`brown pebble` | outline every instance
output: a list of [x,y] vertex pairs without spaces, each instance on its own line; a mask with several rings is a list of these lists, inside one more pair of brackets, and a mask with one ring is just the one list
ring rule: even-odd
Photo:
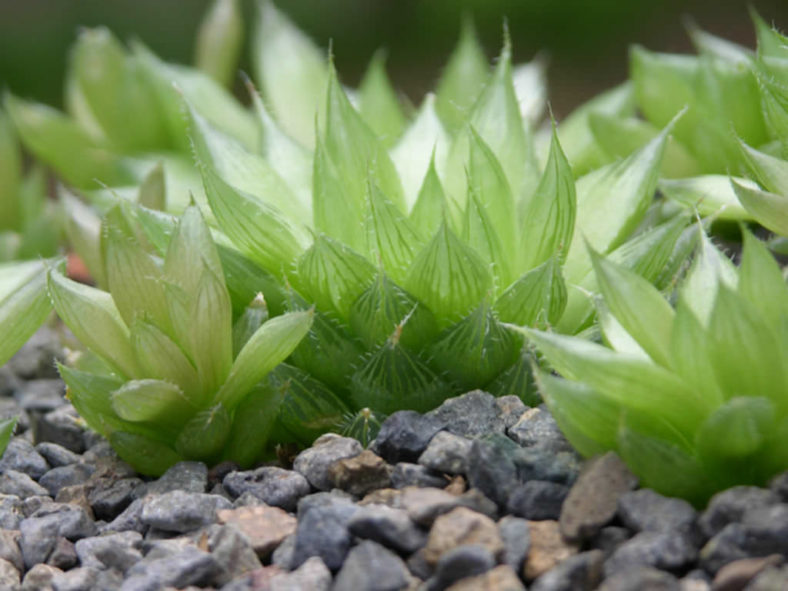
[[756,558],[748,558],[737,560],[727,564],[718,571],[714,579],[711,587],[712,591],[739,591],[745,588],[747,584],[761,572],[767,568],[773,566],[780,566],[784,561],[784,557],[779,554],[773,554],[766,557]]
[[496,523],[488,517],[465,507],[457,507],[451,511],[436,518],[431,528],[425,549],[424,556],[428,564],[435,565],[444,553],[460,545],[475,544],[485,547],[495,556],[501,555],[504,550],[504,544],[500,536]]
[[616,453],[609,452],[587,462],[564,502],[559,519],[561,532],[566,539],[572,541],[581,541],[594,535],[613,519],[617,511],[619,498],[625,493],[635,488],[637,480]]
[[523,568],[524,577],[528,580],[532,580],[553,568],[564,560],[578,552],[578,546],[565,541],[560,531],[559,522],[552,520],[543,521],[528,521],[531,542],[530,549]]
[[392,468],[387,462],[370,450],[365,450],[357,456],[338,460],[329,467],[328,474],[329,481],[339,488],[353,495],[362,496],[374,490],[391,487],[391,474]]
[[490,591],[525,591],[525,587],[522,583],[513,569],[507,565],[500,565],[487,572],[477,576],[464,578],[450,586],[444,591],[477,591],[481,590]]
[[467,483],[465,479],[462,475],[458,475],[453,477],[448,485],[443,489],[447,492],[453,495],[457,495],[458,496],[464,493],[467,489]]
[[296,526],[296,518],[279,508],[265,505],[249,506],[217,511],[217,518],[220,524],[231,524],[247,537],[258,556],[264,558],[280,545],[285,538],[295,532]]

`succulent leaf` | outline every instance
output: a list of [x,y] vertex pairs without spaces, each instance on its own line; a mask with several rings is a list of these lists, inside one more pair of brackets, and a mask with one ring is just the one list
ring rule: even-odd
[[243,41],[243,18],[238,0],[216,0],[212,5],[204,18],[197,35],[195,54],[195,63],[198,68],[210,76],[219,84],[226,87],[230,85],[236,73],[237,63]]

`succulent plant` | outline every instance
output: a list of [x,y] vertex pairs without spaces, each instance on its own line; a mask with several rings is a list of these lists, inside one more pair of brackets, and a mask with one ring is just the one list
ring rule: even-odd
[[617,449],[644,486],[702,504],[716,491],[738,484],[763,484],[772,476],[788,468],[788,375],[784,361],[788,355],[788,287],[775,260],[761,242],[745,231],[743,258],[738,269],[703,235],[693,264],[678,289],[675,308],[658,290],[628,270],[591,252],[600,295],[597,305],[604,344],[527,328],[521,330],[563,379],[543,369],[536,372],[540,391],[565,435],[586,456]]
[[57,313],[88,350],[73,366],[59,365],[60,374],[68,386],[68,397],[91,428],[107,437],[120,456],[143,474],[159,474],[182,458],[212,462],[228,459],[248,466],[262,455],[283,400],[282,391],[265,387],[264,377],[290,354],[312,325],[312,311],[293,312],[268,320],[264,302],[259,297],[252,301],[233,327],[231,297],[226,286],[220,257],[197,207],[189,207],[165,239],[164,255],[145,237],[144,230],[126,205],[112,207],[103,223],[101,245],[109,292],[74,282],[52,268],[48,278],[49,293]]
[[[671,125],[629,157],[576,180],[555,131],[543,171],[537,162],[530,122],[523,119],[515,87],[508,38],[494,71],[478,66],[479,48],[466,30],[434,97],[428,95],[414,120],[393,138],[403,124],[398,100],[382,77],[370,74],[357,97],[345,92],[330,61],[327,66],[316,49],[269,5],[262,12],[270,21],[260,38],[259,80],[263,81],[262,97],[251,92],[263,146],[253,152],[219,129],[186,99],[191,141],[203,179],[206,198],[219,228],[241,253],[287,285],[289,310],[315,305],[315,321],[307,338],[296,348],[289,361],[313,387],[328,388],[355,410],[370,409],[379,417],[400,409],[429,410],[451,395],[477,387],[499,394],[518,394],[533,402],[529,357],[520,338],[504,328],[502,322],[559,328],[573,334],[589,325],[594,308],[585,293],[595,286],[591,265],[580,236],[653,282],[669,282],[689,244],[683,233],[686,217],[657,221],[647,218]],[[318,80],[325,80],[324,100],[303,105],[304,96],[313,97]],[[286,69],[277,56],[284,46],[288,48]],[[183,101],[173,92],[162,100]]]

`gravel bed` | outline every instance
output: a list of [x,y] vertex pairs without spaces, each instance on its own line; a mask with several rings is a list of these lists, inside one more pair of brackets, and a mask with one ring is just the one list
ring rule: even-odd
[[527,408],[515,396],[498,399],[478,390],[450,400],[429,414],[401,411],[387,418],[376,440],[365,450],[357,441],[332,434],[322,436],[289,466],[262,466],[244,472],[229,464],[209,468],[198,462],[182,462],[157,479],[142,477],[117,458],[104,439],[85,429],[63,394],[63,385],[53,372],[51,358],[57,351],[55,335],[45,329],[0,371],[0,417],[21,413],[18,430],[0,463],[0,589],[65,591],[190,589],[295,591],[494,590],[570,591],[581,590],[774,591],[788,588],[788,472],[774,479],[768,488],[736,487],[717,494],[702,512],[685,502],[642,489],[615,453],[584,461],[572,451],[545,407]]

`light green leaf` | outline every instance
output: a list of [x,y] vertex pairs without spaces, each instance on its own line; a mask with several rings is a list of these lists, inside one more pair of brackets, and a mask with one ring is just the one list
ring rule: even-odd
[[738,281],[735,268],[729,259],[715,247],[703,231],[699,228],[700,243],[698,252],[680,290],[681,295],[685,300],[688,306],[704,327],[709,325],[709,318],[721,284],[734,289]]
[[521,256],[520,269],[529,270],[557,255],[562,261],[570,249],[575,223],[576,201],[575,184],[569,163],[561,147],[555,127],[553,133],[548,161],[543,174],[534,194],[522,203]]
[[430,242],[417,255],[409,271],[405,285],[406,289],[418,299],[424,302],[442,323],[454,321],[464,316],[478,304],[492,286],[492,279],[487,266],[477,253],[465,244],[443,223]]
[[160,211],[166,210],[166,187],[163,163],[159,161],[150,171],[143,180],[139,188],[138,203],[144,207]]
[[[324,142],[325,156],[334,164],[338,177],[342,184],[343,198],[357,205],[359,211],[363,211],[368,181],[371,179],[401,211],[405,212],[405,204],[402,187],[396,170],[384,146],[350,103],[338,80],[332,63],[329,72]],[[352,223],[349,219],[346,223]]]
[[13,262],[0,265],[0,324],[3,328],[3,336],[0,340],[0,364],[4,364],[33,334],[49,316],[51,309],[46,292],[46,266],[54,261],[42,262],[35,261],[26,263]]
[[278,275],[296,259],[303,250],[307,240],[302,229],[289,221],[278,210],[227,184],[209,166],[203,166],[202,171],[206,194],[212,210],[221,228],[239,249],[251,259],[273,274]]
[[450,130],[455,131],[462,127],[466,122],[473,106],[490,77],[490,67],[478,40],[471,19],[465,19],[462,24],[459,41],[450,58],[437,87],[436,109],[444,123]]
[[788,388],[788,377],[784,367],[785,356],[778,339],[778,327],[767,324],[756,308],[725,285],[720,285],[709,319],[709,333],[713,340],[712,357],[720,385],[727,398],[742,396],[767,396],[779,404],[785,404],[785,393]]
[[252,58],[257,81],[261,88],[262,92],[276,119],[289,134],[307,147],[314,146],[315,140],[314,122],[319,103],[325,92],[328,76],[325,54],[280,11],[268,0],[258,1],[258,19],[252,41]]
[[143,422],[147,421],[168,424],[184,423],[196,409],[183,392],[177,385],[160,380],[152,379],[130,380],[111,394],[112,407],[116,414],[122,419],[134,422]]
[[122,375],[131,378],[141,375],[129,338],[129,332],[109,293],[72,281],[55,270],[50,270],[47,279],[49,295],[59,316],[74,334],[85,346],[107,362]]
[[[610,161],[626,157],[659,135],[660,129],[647,121],[634,117],[625,118],[598,112],[591,112],[588,118],[589,125],[595,140],[599,146],[607,155]],[[701,168],[694,156],[686,147],[675,138],[670,138],[667,144],[661,170],[664,176],[670,178],[679,178],[693,176],[701,173]]]
[[344,319],[348,318],[349,311],[356,298],[371,284],[376,274],[374,266],[366,259],[345,245],[325,235],[319,235],[311,247],[302,255],[297,264],[298,281],[305,287],[305,291],[320,310],[334,310]]
[[507,260],[516,259],[516,217],[515,199],[501,164],[490,147],[471,125],[470,130],[470,150],[468,187],[469,201],[467,206],[468,210],[472,209],[471,201],[476,200],[475,206],[481,208],[494,231],[491,236],[497,236],[503,256],[495,258],[504,286],[511,280],[508,270],[509,266]]
[[92,29],[83,29],[71,51],[66,86],[66,105],[69,112],[95,140],[107,143],[122,152],[167,148],[166,132],[156,104],[155,96],[144,79],[138,62],[132,58],[118,40],[104,27]]
[[312,191],[313,158],[311,152],[285,133],[281,127],[273,118],[256,90],[249,85],[249,90],[252,100],[254,109],[261,127],[262,135],[262,155],[272,168],[287,184],[300,203],[307,211],[311,211]]
[[605,166],[579,179],[576,185],[577,219],[564,270],[568,282],[576,283],[590,270],[591,264],[588,254],[582,243],[584,237],[590,246],[604,254],[608,253],[623,243],[641,220],[652,201],[667,137],[672,126],[668,126],[653,140],[640,150],[621,162]]
[[230,86],[236,74],[238,60],[243,42],[243,36],[244,24],[238,0],[215,0],[203,19],[197,35],[195,54],[195,63],[198,68],[210,76],[219,84],[226,87]]
[[553,368],[568,379],[580,379],[595,391],[626,408],[663,417],[681,429],[691,433],[705,415],[709,404],[671,372],[648,361],[615,352],[603,346],[574,337],[570,337],[526,328],[513,327],[525,334],[543,353]]
[[422,185],[408,219],[416,230],[423,236],[432,236],[437,231],[441,224],[449,216],[447,199],[436,170],[434,156],[430,163]]
[[470,185],[463,229],[463,240],[489,265],[493,272],[494,278],[494,286],[497,290],[501,290],[512,281],[513,277],[508,258],[492,220],[490,218],[488,212],[482,204],[476,189]]
[[248,392],[273,369],[290,355],[312,327],[313,311],[309,311],[294,312],[279,316],[266,322],[256,331],[237,356],[229,376],[215,399],[231,409],[239,403]]
[[601,332],[603,343],[618,352],[639,357],[645,360],[650,360],[649,356],[638,343],[626,330],[611,312],[603,298],[600,296],[594,298],[597,324]]
[[755,57],[755,53],[750,49],[717,36],[711,34],[702,30],[694,24],[690,24],[689,29],[689,34],[692,40],[693,44],[700,53],[733,63],[748,66]]
[[18,194],[21,182],[21,174],[22,166],[20,149],[9,118],[0,111],[0,230],[18,229],[21,219],[20,202]]
[[676,309],[671,338],[671,366],[676,373],[712,404],[721,404],[724,398],[715,373],[713,354],[713,343],[707,331],[701,324],[688,304],[686,298],[679,298]]
[[373,57],[359,86],[359,110],[365,121],[386,146],[392,146],[401,134],[406,124],[406,119],[399,101],[385,70],[385,54],[381,51],[377,51]]
[[109,437],[110,444],[119,457],[133,467],[138,473],[151,476],[160,476],[168,469],[177,463],[185,459],[170,447],[157,439],[134,433],[122,431],[113,431]]
[[415,118],[394,147],[390,151],[391,158],[400,177],[408,210],[412,210],[429,173],[430,166],[441,171],[449,152],[450,139],[436,112],[436,100],[434,95],[427,93]]
[[205,268],[196,287],[195,292],[188,294],[190,307],[188,308],[189,330],[188,350],[196,368],[207,399],[199,402],[207,402],[213,397],[227,378],[233,363],[232,326],[232,311],[228,293],[221,275],[216,275],[210,268]]
[[488,303],[483,301],[468,315],[442,333],[436,342],[429,347],[428,352],[431,366],[464,391],[479,385],[488,383],[516,361],[519,356],[522,343],[513,333],[500,324]]
[[80,188],[94,188],[96,179],[109,185],[121,185],[131,183],[134,179],[121,165],[117,157],[104,146],[99,145],[81,128],[72,120],[54,109],[42,104],[26,102],[7,94],[5,98],[5,106],[25,146],[29,150],[39,159],[54,168],[62,178],[70,184]]
[[670,305],[649,282],[635,273],[611,262],[592,250],[590,254],[596,275],[598,285],[609,310],[627,331],[656,363],[665,367],[669,366],[671,335],[674,312]]
[[537,170],[532,138],[527,124],[523,122],[512,78],[510,43],[507,35],[504,41],[504,46],[493,76],[474,106],[469,119],[469,123],[494,153],[500,163],[512,192],[516,198],[528,192],[536,184]]
[[191,399],[202,400],[204,396],[197,372],[194,366],[183,349],[153,324],[138,319],[131,325],[130,336],[137,360],[145,375],[176,385]]
[[740,139],[739,144],[744,161],[749,171],[760,184],[764,187],[766,191],[780,195],[788,195],[788,161],[782,159],[752,148]]
[[546,62],[539,55],[530,62],[514,66],[512,75],[515,92],[520,106],[520,110],[523,120],[533,125],[540,123],[547,104]]
[[558,134],[561,145],[571,165],[575,178],[584,175],[608,162],[608,157],[597,144],[589,124],[590,113],[598,113],[618,117],[633,116],[635,110],[633,89],[631,83],[627,82],[597,96],[579,107],[568,116],[558,127]]
[[[660,179],[658,183],[659,190],[669,198],[688,207],[696,209],[701,216],[712,216],[717,219],[740,220],[749,219],[750,216],[738,201],[731,185],[730,177],[722,175],[704,175],[699,177],[672,180],[668,179]],[[738,179],[742,184],[749,187],[758,188],[755,184],[745,179]]]
[[161,268],[151,255],[145,251],[131,225],[130,215],[119,205],[108,212],[103,222],[101,244],[104,256],[108,287],[115,305],[120,313],[126,325],[130,326],[136,318],[149,316],[153,321],[166,332],[172,331],[164,287],[162,281],[163,277]]
[[222,459],[238,463],[242,468],[249,468],[261,459],[272,432],[272,428],[278,417],[284,396],[284,392],[274,391],[267,384],[258,386],[242,400],[235,411],[228,439],[222,452]]
[[356,299],[350,311],[349,323],[353,333],[363,340],[369,349],[379,345],[396,333],[401,344],[408,348],[419,350],[434,339],[437,328],[433,315],[426,307],[420,304],[408,293],[396,284],[384,273],[379,273],[375,281]]
[[783,236],[788,236],[788,195],[779,195],[758,189],[751,188],[731,179],[732,186],[739,200],[748,212],[763,226]]
[[258,293],[254,298],[244,309],[242,313],[233,324],[233,356],[236,357],[252,336],[269,317],[269,311],[262,293]]
[[193,205],[188,207],[177,223],[170,239],[164,261],[164,273],[168,282],[175,284],[188,293],[194,293],[199,284],[203,269],[207,269],[220,278],[223,274],[222,264],[208,227],[204,220],[198,207]]
[[616,449],[616,435],[619,422],[620,406],[604,396],[600,395],[587,385],[580,382],[575,382],[555,377],[539,369],[535,374],[538,387],[546,404],[550,410],[562,432],[579,453],[586,457],[590,457]]
[[753,306],[756,307],[770,326],[778,327],[788,321],[788,290],[779,265],[763,243],[746,230],[742,233],[744,246],[739,271],[738,293]]
[[18,417],[13,417],[0,420],[0,458],[3,455],[17,424]]
[[383,267],[389,275],[397,281],[402,281],[416,251],[422,246],[422,241],[409,220],[387,197],[376,185],[370,183],[369,188],[367,226],[369,245],[368,251],[382,263]]
[[556,323],[562,314],[567,300],[567,293],[559,265],[554,257],[532,269],[528,271],[504,291],[495,302],[494,307],[501,321],[531,327],[536,326],[541,328]]
[[779,32],[775,27],[771,26],[752,8],[749,12],[755,26],[759,55],[778,57],[788,57],[788,52],[785,47],[788,45],[788,37]]
[[217,460],[225,446],[231,431],[232,419],[226,408],[221,403],[210,408],[200,411],[184,425],[175,442],[175,450],[186,459],[201,460],[212,464]]
[[209,166],[222,178],[231,180],[233,186],[243,193],[251,194],[259,200],[274,207],[293,220],[303,220],[308,216],[309,208],[302,205],[279,175],[263,157],[247,150],[237,141],[213,128],[204,117],[190,107],[188,111],[190,124],[190,136],[196,157],[199,162]]
[[714,410],[700,428],[696,436],[699,453],[711,461],[732,458],[745,458],[759,452],[771,435],[775,428],[776,407],[768,398],[744,396],[732,398]]

